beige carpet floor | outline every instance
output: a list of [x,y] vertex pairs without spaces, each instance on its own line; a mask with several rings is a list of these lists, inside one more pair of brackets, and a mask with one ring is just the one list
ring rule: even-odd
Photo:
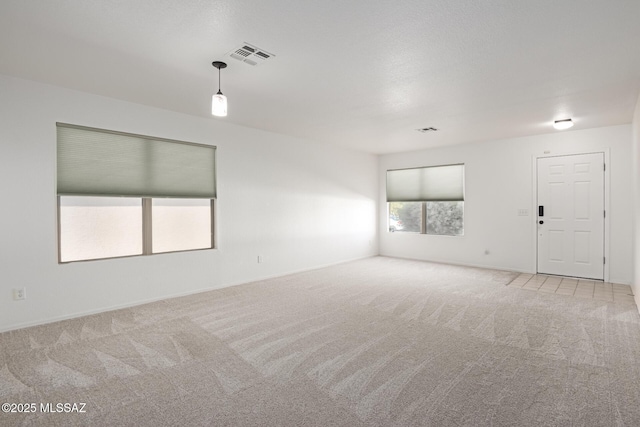
[[[0,425],[87,426],[347,426],[640,426],[640,317],[634,305],[536,292],[505,286],[518,274],[380,257],[376,257],[312,271],[0,334],[0,403],[37,404],[34,413],[0,413]],[[53,413],[59,403],[84,403],[83,413]]]

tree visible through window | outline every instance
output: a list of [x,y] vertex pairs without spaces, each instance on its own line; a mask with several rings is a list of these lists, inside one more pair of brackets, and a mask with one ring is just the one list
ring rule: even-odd
[[464,202],[426,202],[426,233],[440,235],[454,235],[458,236],[464,234]]
[[420,233],[422,225],[422,203],[418,202],[393,202],[389,204],[389,231],[408,232]]

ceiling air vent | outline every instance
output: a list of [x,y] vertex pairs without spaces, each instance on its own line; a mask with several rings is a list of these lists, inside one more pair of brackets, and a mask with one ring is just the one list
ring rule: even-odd
[[275,56],[272,54],[262,49],[248,43],[244,43],[244,44],[228,53],[230,57],[235,59],[246,63],[253,66],[258,65]]
[[428,127],[424,128],[416,129],[418,131],[422,133],[425,133],[434,131],[438,131],[438,129],[433,127]]

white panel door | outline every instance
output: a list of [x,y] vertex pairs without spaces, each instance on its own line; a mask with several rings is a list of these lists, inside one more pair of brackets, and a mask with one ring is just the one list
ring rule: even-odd
[[541,158],[537,160],[538,194],[538,261],[537,272],[543,274],[550,274],[604,280],[604,153],[599,153]]

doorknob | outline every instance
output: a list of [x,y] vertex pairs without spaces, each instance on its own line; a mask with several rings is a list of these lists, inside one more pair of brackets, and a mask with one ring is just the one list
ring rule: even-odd
[[539,223],[539,224],[543,225],[541,224],[544,224],[544,221],[540,220]]

